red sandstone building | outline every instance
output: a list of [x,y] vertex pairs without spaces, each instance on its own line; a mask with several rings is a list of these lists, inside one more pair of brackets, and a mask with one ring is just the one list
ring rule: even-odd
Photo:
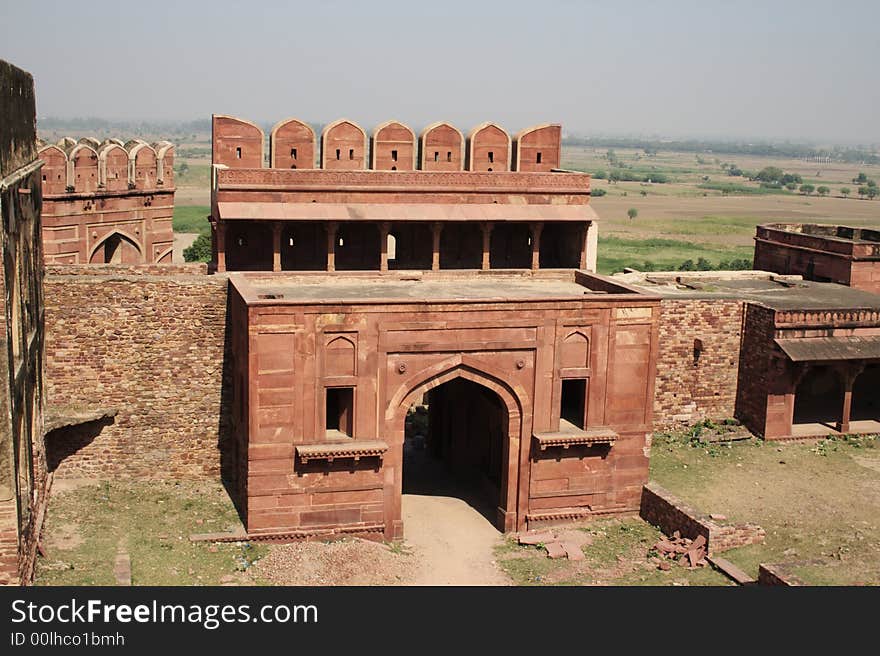
[[43,145],[38,152],[43,163],[42,178],[43,185],[42,230],[46,264],[122,264],[171,263],[173,242],[172,222],[174,201],[173,146],[166,141],[151,145],[139,140],[124,142],[110,138],[102,143],[88,137],[78,141],[66,138],[55,144]]
[[391,538],[402,537],[401,494],[431,485],[425,471],[439,472],[504,530],[638,509],[648,472],[659,299],[594,274],[596,216],[590,209],[589,175],[559,171],[559,126],[542,126],[511,139],[497,125],[484,124],[465,137],[452,126],[440,122],[423,131],[417,145],[414,131],[394,122],[381,125],[370,138],[351,121],[339,121],[324,128],[320,155],[310,128],[292,119],[273,128],[269,150],[274,168],[262,168],[262,131],[243,120],[215,116],[212,209],[217,271],[251,271],[230,275],[230,329],[233,348],[232,430],[236,447],[238,499],[249,535],[288,538],[348,532]]
[[684,404],[701,405],[713,419],[735,415],[750,431],[766,439],[821,437],[837,433],[877,434],[880,430],[880,295],[836,284],[806,281],[801,278],[758,271],[690,273],[674,272],[633,273],[614,278],[661,297],[661,338],[655,411],[662,420],[681,412]]
[[758,226],[755,241],[754,268],[786,274],[802,275],[805,279],[825,282],[834,282],[880,294],[880,232],[866,228],[815,224],[787,224],[781,223]]

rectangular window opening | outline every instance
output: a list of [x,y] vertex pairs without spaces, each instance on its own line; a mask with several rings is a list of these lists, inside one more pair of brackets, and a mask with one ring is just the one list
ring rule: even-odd
[[536,157],[536,163],[540,164],[541,162],[542,164],[542,154],[541,152],[537,152]]
[[435,150],[434,157],[434,161],[437,162],[439,161],[439,152],[436,152]]
[[586,403],[587,379],[568,379],[562,381],[562,389],[560,407],[560,430],[564,430],[566,422],[576,428],[583,429],[586,427]]
[[297,159],[297,150],[296,148],[292,148],[290,154],[292,159],[295,160]]
[[449,151],[447,153],[447,162],[452,162],[452,153],[453,152]]
[[353,429],[353,417],[354,387],[344,388],[326,388],[325,421],[327,437],[352,437]]
[[242,157],[242,151],[241,147],[236,147],[236,155],[237,159],[241,159]]
[[494,153],[493,151],[489,151],[488,154],[488,158],[490,163],[494,163]]
[[350,149],[349,152],[349,158],[350,160],[354,160],[354,149]]
[[339,160],[341,159],[341,151],[340,149],[336,149],[336,159]]
[[391,153],[392,161],[397,162],[398,160],[398,151],[396,150],[392,150]]

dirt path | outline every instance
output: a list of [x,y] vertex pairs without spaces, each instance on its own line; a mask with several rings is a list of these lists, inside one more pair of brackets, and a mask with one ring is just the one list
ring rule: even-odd
[[405,494],[402,500],[402,508],[406,543],[413,548],[419,564],[411,579],[406,582],[416,585],[511,585],[511,580],[496,566],[493,555],[493,547],[503,539],[495,527],[482,515],[464,501],[455,497]]

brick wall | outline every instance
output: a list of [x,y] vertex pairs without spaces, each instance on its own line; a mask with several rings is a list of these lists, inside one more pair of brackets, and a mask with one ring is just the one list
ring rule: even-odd
[[754,304],[747,304],[744,313],[744,333],[738,372],[740,383],[737,388],[737,393],[735,415],[749,430],[758,435],[764,436],[767,418],[767,396],[770,383],[769,377],[773,375],[770,366],[770,349],[773,343],[774,321],[775,314],[772,309]]
[[[654,404],[656,426],[678,422],[692,423],[704,418],[726,418],[734,416],[742,322],[742,301],[718,299],[664,299],[661,304],[660,337],[657,366],[657,379]],[[697,358],[695,350],[695,339],[702,347]]]
[[761,527],[752,524],[720,525],[704,513],[692,507],[655,483],[650,483],[644,486],[641,499],[640,516],[649,523],[656,526],[666,535],[671,535],[677,530],[682,537],[693,539],[701,534],[707,541],[707,551],[710,555],[736,547],[764,542],[765,532]]
[[214,478],[221,472],[220,444],[225,442],[227,401],[224,394],[227,284],[226,278],[206,275],[204,265],[182,266],[108,266],[50,267],[45,280],[46,315],[47,397],[51,408],[70,406],[85,410],[103,408],[119,411],[111,425],[98,426],[91,430],[54,431],[48,437],[49,462],[56,462],[59,451],[65,452],[56,476],[168,478]]

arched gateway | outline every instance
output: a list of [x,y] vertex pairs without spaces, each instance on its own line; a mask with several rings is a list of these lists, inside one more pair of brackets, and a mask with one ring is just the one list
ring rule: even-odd
[[[402,383],[389,402],[386,417],[386,434],[390,439],[391,460],[400,465],[395,469],[393,522],[401,522],[400,502],[404,479],[408,474],[404,460],[407,414],[417,401],[428,396],[429,435],[427,447],[431,457],[451,470],[460,494],[470,493],[474,484],[495,488],[477,500],[477,504],[489,502],[494,504],[494,517],[490,518],[499,530],[508,531],[517,529],[517,507],[519,495],[519,471],[522,458],[522,408],[528,401],[523,390],[518,390],[500,378],[500,374],[487,373],[485,363],[476,364],[466,355],[456,355],[449,359],[418,372]],[[493,413],[490,408],[494,399],[500,412]],[[473,481],[474,472],[479,480]]]

